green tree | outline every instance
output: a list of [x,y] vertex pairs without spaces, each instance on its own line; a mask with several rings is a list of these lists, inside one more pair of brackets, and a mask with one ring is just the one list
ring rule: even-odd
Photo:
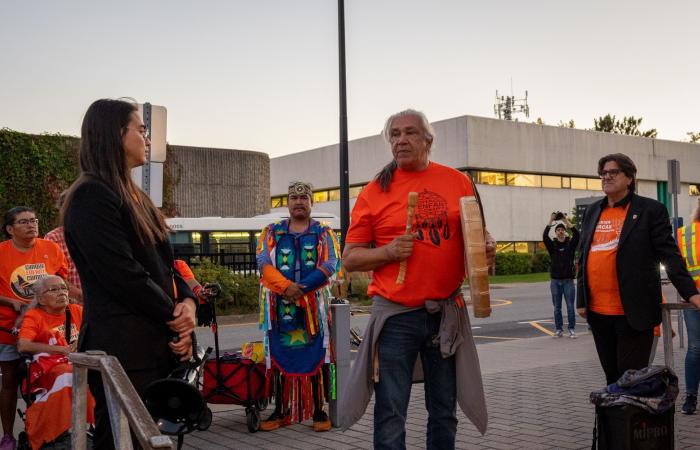
[[700,144],[700,132],[689,132],[685,134],[687,134],[689,138],[689,142],[692,143]]
[[643,118],[637,118],[633,116],[624,116],[622,120],[618,120],[615,115],[607,114],[598,118],[594,118],[594,130],[604,132],[627,135],[638,136],[653,138],[657,138],[657,130],[654,128],[644,131],[643,132],[640,128]]
[[560,120],[557,126],[560,127],[565,128],[569,128],[573,129],[576,128],[575,125],[575,123],[573,119],[571,119],[567,122],[564,122]]
[[535,122],[533,122],[534,124],[541,125],[547,125],[541,117],[538,117]]

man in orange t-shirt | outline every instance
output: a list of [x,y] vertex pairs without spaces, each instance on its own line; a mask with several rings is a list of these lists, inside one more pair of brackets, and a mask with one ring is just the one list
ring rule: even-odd
[[36,281],[49,275],[58,275],[65,279],[67,275],[67,261],[57,244],[38,238],[38,221],[33,210],[23,206],[18,206],[6,212],[3,219],[3,231],[9,239],[0,243],[0,369],[2,373],[2,389],[0,393],[0,418],[4,432],[0,447],[14,445],[13,431],[17,398],[17,369],[20,356],[16,348],[16,338],[12,333],[20,309],[29,303],[33,297],[32,284]]
[[615,383],[627,369],[640,369],[647,366],[652,347],[654,328],[661,320],[660,305],[662,301],[659,264],[664,263],[669,278],[684,299],[700,305],[700,296],[673,239],[668,212],[662,203],[635,194],[636,168],[630,157],[619,153],[605,156],[598,161],[598,170],[606,197],[588,207],[582,222],[580,259],[578,277],[577,308],[580,315],[586,318],[591,328],[598,355],[608,384]]
[[[426,300],[438,300],[447,308],[459,303],[460,289],[465,277],[464,254],[459,207],[460,197],[475,195],[474,187],[468,176],[450,168],[428,160],[435,133],[423,114],[414,110],[407,110],[389,117],[384,128],[384,136],[391,146],[393,160],[361,192],[354,206],[342,261],[347,271],[374,271],[367,295],[373,296],[374,307],[366,335],[379,336],[365,345],[377,344],[378,382],[375,376],[374,448],[400,448],[405,446],[405,421],[414,365],[420,355],[423,366],[428,414],[427,448],[449,449],[455,446],[457,389],[455,353],[445,356],[432,340],[440,331],[441,313],[429,314],[425,307]],[[407,197],[409,192],[419,193],[414,217],[407,235]],[[475,378],[460,380],[461,392],[481,388],[481,378],[478,372]],[[406,261],[406,274],[404,283],[396,283],[402,261]],[[495,257],[495,242],[487,235],[487,246],[490,257]],[[470,332],[465,334],[464,347],[473,346]],[[485,413],[485,406],[472,404],[470,408]],[[362,369],[352,372],[351,377],[363,377]],[[393,309],[388,318],[377,311]],[[482,390],[473,397],[484,399]],[[477,423],[486,427],[484,418]]]

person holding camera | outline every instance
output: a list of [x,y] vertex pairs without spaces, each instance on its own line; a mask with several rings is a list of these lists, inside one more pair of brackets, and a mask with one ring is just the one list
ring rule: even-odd
[[[550,271],[551,280],[550,287],[554,311],[555,333],[554,337],[559,338],[563,337],[562,295],[566,302],[569,338],[576,338],[575,329],[576,323],[575,290],[574,282],[575,274],[574,262],[575,254],[579,241],[579,232],[562,212],[552,212],[549,223],[545,228],[543,234],[543,241],[551,258]],[[550,231],[553,226],[555,230],[555,239],[550,238]],[[571,238],[567,232],[567,228],[571,230]]]

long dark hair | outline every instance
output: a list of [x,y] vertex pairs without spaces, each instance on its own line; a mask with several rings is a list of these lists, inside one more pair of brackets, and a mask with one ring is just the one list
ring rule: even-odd
[[61,217],[65,217],[76,188],[90,178],[97,178],[106,183],[118,196],[129,212],[131,222],[143,244],[155,244],[158,240],[163,241],[167,240],[169,230],[163,216],[150,199],[132,180],[129,167],[127,165],[122,140],[133,113],[138,110],[136,104],[123,100],[101,99],[91,104],[84,117],[82,125],[79,156],[81,175],[70,188],[61,210]]

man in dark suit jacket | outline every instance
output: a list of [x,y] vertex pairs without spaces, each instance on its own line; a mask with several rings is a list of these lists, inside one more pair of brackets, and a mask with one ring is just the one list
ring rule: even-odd
[[627,369],[640,369],[647,365],[653,341],[653,328],[661,322],[661,289],[659,264],[663,262],[670,280],[685,300],[700,304],[700,296],[673,239],[668,212],[662,203],[635,194],[636,168],[630,157],[619,153],[605,156],[598,162],[598,170],[606,197],[590,206],[582,220],[580,257],[578,271],[577,308],[580,315],[588,320],[608,385],[614,383]]

